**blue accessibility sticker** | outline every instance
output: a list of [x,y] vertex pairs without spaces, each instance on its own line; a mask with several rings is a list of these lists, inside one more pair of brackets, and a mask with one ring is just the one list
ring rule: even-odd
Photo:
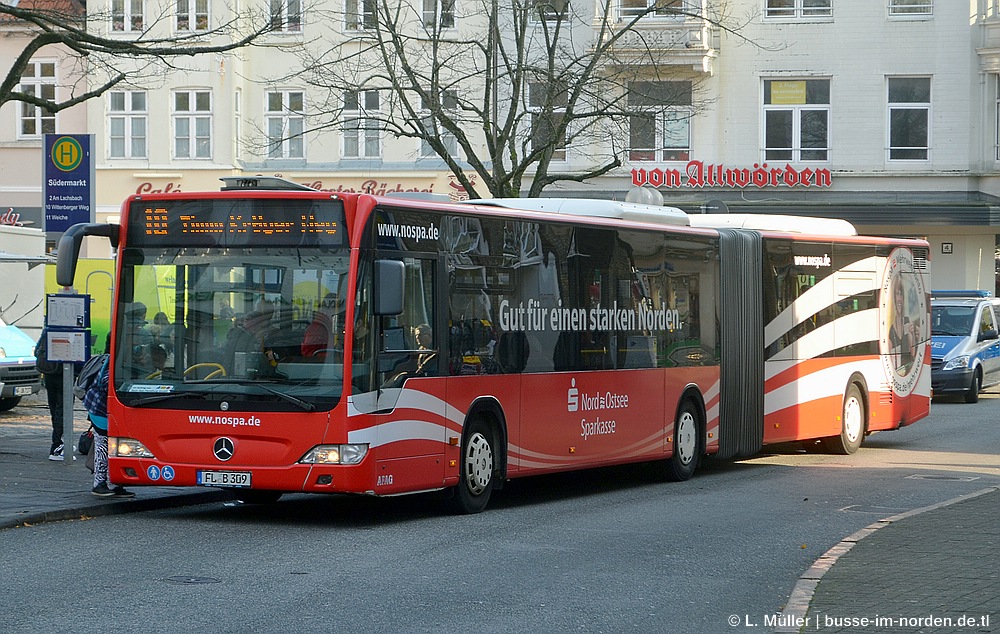
[[171,481],[175,478],[175,473],[174,469],[170,466],[164,466],[161,471],[162,479],[166,481]]
[[147,475],[150,480],[156,480],[160,478],[160,468],[155,465],[150,465],[147,470]]

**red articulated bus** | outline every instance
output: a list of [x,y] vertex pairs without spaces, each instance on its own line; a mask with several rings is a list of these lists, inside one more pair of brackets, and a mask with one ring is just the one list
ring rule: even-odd
[[262,177],[228,179],[220,192],[135,195],[124,201],[120,225],[74,225],[60,241],[57,277],[60,285],[71,286],[82,237],[107,236],[117,252],[109,413],[110,478],[119,485],[225,486],[246,502],[274,501],[284,492],[398,494],[447,489],[456,511],[477,513],[509,478],[641,461],[658,461],[666,479],[687,480],[705,455],[749,457],[771,442],[813,441],[836,453],[854,453],[868,432],[900,428],[930,413],[929,268],[927,242],[860,236],[844,221],[755,215],[688,215],[677,209],[596,200],[536,199],[441,202],[316,191],[287,181]]

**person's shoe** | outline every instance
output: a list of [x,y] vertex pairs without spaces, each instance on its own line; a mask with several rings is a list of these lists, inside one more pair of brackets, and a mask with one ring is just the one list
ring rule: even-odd
[[51,452],[48,458],[51,461],[63,461],[64,459],[63,453],[64,449],[64,445],[60,444]]
[[107,483],[102,482],[102,483],[92,488],[92,495],[100,497],[110,497],[115,496],[115,491],[108,487]]
[[135,497],[135,493],[127,490],[123,486],[115,486],[112,492],[115,497],[126,498],[130,498]]

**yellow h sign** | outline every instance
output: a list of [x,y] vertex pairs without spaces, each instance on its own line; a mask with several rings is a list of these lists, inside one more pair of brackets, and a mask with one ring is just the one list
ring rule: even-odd
[[63,171],[71,171],[78,167],[82,161],[83,155],[82,147],[78,141],[71,137],[61,137],[55,141],[52,147],[51,154],[51,158],[54,166]]

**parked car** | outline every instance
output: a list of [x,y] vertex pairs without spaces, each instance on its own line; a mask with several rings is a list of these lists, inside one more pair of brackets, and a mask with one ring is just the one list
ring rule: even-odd
[[944,394],[961,394],[967,404],[977,402],[982,389],[1000,383],[1000,336],[998,332],[998,319],[1000,315],[1000,299],[995,298],[987,291],[932,291],[931,300],[932,341],[931,346],[932,374],[932,390],[935,397]]
[[33,353],[35,341],[14,325],[8,325],[0,318],[0,412],[12,409],[21,401],[22,397],[39,392],[41,388],[41,376],[37,370],[35,358]]

